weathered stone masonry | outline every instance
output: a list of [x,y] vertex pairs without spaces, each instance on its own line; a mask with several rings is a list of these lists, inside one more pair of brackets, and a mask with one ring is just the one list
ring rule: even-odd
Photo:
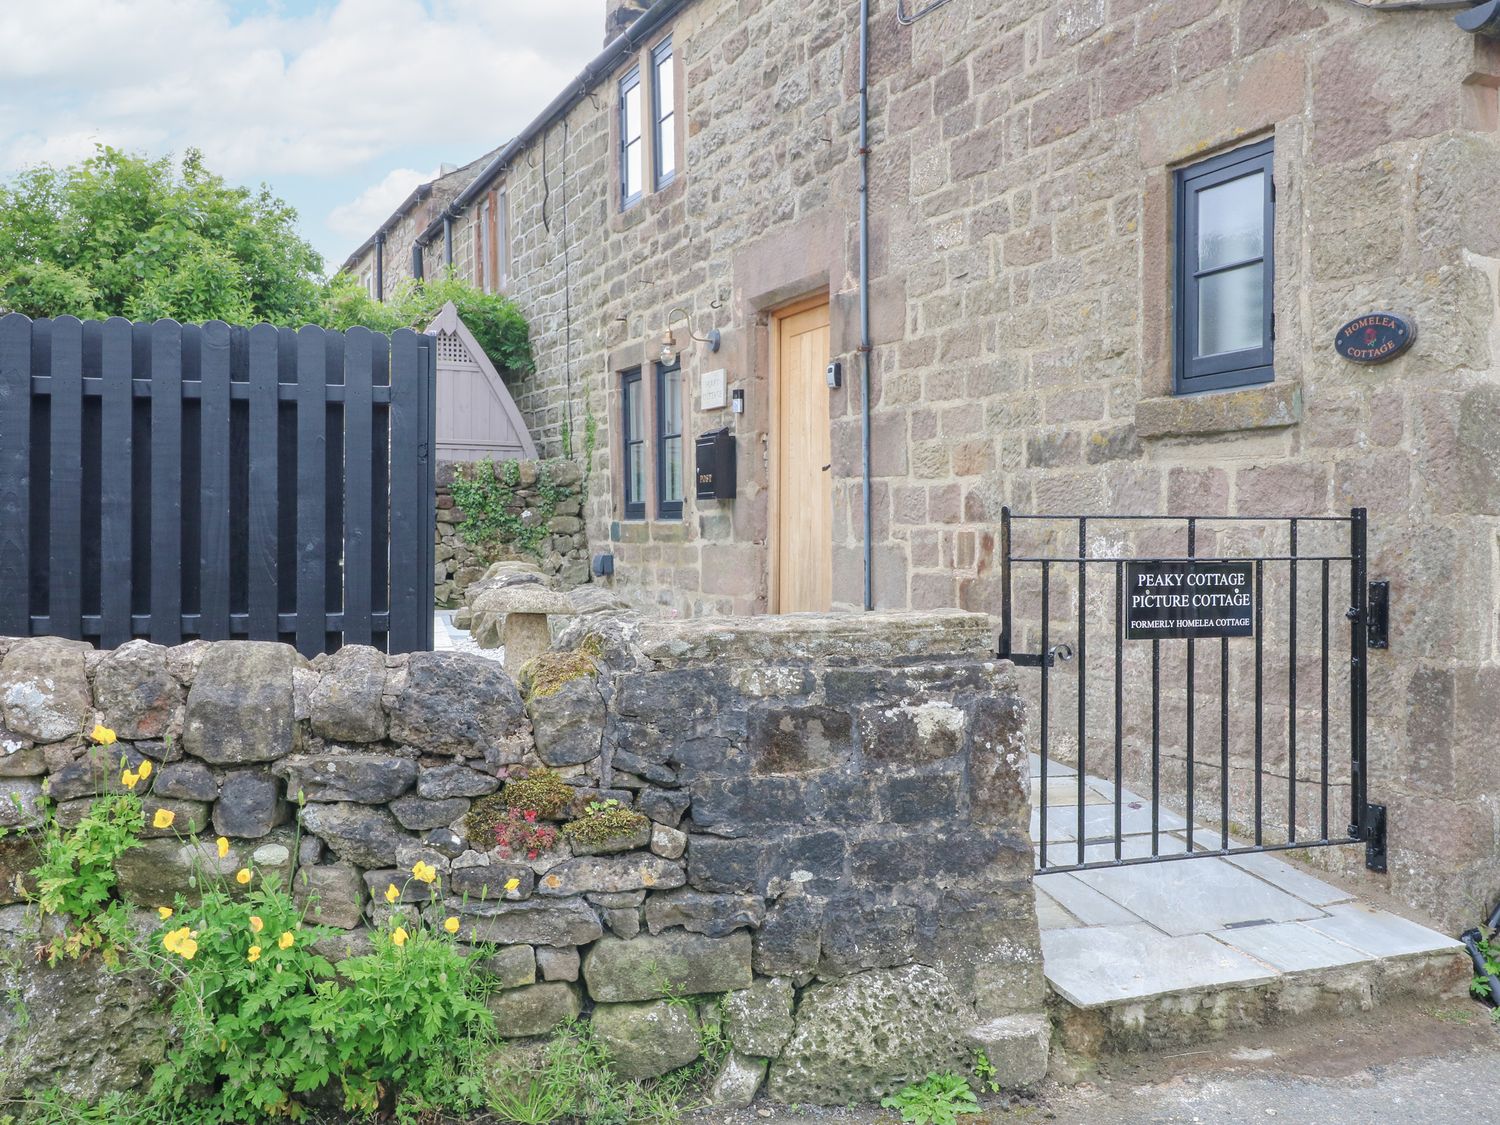
[[[147,808],[172,808],[180,830],[205,834],[198,852],[174,831],[154,831],[119,863],[121,894],[142,911],[192,893],[193,862],[227,874],[247,864],[288,877],[317,920],[349,931],[330,955],[361,950],[367,927],[399,914],[460,915],[463,939],[491,943],[497,1025],[508,1036],[537,1036],[585,1010],[624,1074],[645,1078],[697,1056],[697,1016],[663,997],[728,992],[727,1029],[734,1047],[723,1097],[746,1099],[767,1075],[773,1097],[810,1103],[874,1097],[930,1070],[965,1065],[981,1043],[1015,1086],[1041,1077],[1048,1039],[1031,873],[1023,718],[1008,667],[987,659],[988,621],[973,615],[662,624],[617,617],[581,619],[570,638],[600,656],[527,698],[493,661],[450,653],[391,658],[357,645],[307,663],[286,645],[199,641],[170,650],[139,641],[105,654],[65,640],[0,640],[0,699],[4,723],[0,814],[10,826],[32,826],[48,789],[64,822],[119,776],[118,760],[157,762]],[[122,980],[18,966],[2,971],[35,1004],[24,1030],[8,1005],[0,1013],[7,1086],[133,1084],[162,1048],[164,1032]],[[490,840],[467,838],[465,814],[515,767],[548,763],[577,788],[572,816],[590,800],[615,799],[649,817],[649,832],[601,845],[564,844],[532,861],[502,856]],[[26,848],[5,847],[0,932],[24,932]],[[420,859],[440,869],[444,900],[414,882],[394,907],[377,894]],[[121,741],[94,756],[79,735],[97,720],[113,725]],[[221,832],[232,845],[221,861],[211,839]]]

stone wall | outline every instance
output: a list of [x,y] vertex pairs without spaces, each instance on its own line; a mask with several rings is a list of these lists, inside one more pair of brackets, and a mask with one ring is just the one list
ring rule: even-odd
[[[989,622],[975,614],[669,623],[615,616],[581,619],[566,640],[581,647],[545,655],[515,683],[490,659],[436,652],[391,658],[358,645],[308,663],[283,644],[201,641],[169,649],[138,641],[108,653],[58,639],[0,640],[1,818],[9,827],[34,827],[49,791],[64,824],[119,777],[119,759],[156,762],[145,807],[176,812],[174,829],[153,831],[118,863],[121,896],[144,911],[193,892],[194,864],[227,874],[247,864],[288,877],[316,920],[349,931],[330,955],[362,949],[368,927],[399,915],[459,916],[461,940],[490,946],[497,1025],[506,1037],[534,1037],[585,1011],[623,1074],[644,1078],[690,1062],[699,1054],[698,1012],[667,997],[728,993],[722,1012],[734,1050],[720,1082],[723,1101],[745,1102],[765,1078],[778,1100],[829,1103],[872,1098],[934,1069],[966,1066],[982,1044],[1012,1087],[1040,1078],[1048,1041],[1028,835],[1028,772],[1022,718],[1009,667],[988,659]],[[609,799],[643,817],[618,836],[589,842],[562,832],[555,847],[531,855],[500,850],[491,827],[508,787],[547,765],[572,788],[564,819]],[[101,1044],[105,1021],[69,1059],[50,1032],[89,1022],[42,1006],[28,1030],[7,1014],[0,1024],[10,1083],[129,1084]],[[24,856],[5,851],[0,931],[21,929]],[[379,893],[422,860],[441,872],[440,901],[414,881],[393,906]],[[27,994],[55,993],[72,978],[24,969]],[[99,720],[119,732],[119,744],[91,753],[81,734]],[[220,859],[210,839],[221,833],[231,846]]]
[[[1371,576],[1392,581],[1392,648],[1371,654],[1371,795],[1391,808],[1390,875],[1379,884],[1459,929],[1500,891],[1500,760],[1492,741],[1500,674],[1500,576],[1493,564],[1500,517],[1496,440],[1500,223],[1482,188],[1500,175],[1500,44],[1461,32],[1448,12],[1372,12],[1325,0],[953,0],[907,29],[894,21],[895,0],[873,0],[871,79],[873,587],[876,606],[999,611],[998,510],[1143,513],[1324,514],[1370,508]],[[613,75],[507,170],[515,236],[515,297],[531,323],[538,370],[515,393],[535,436],[555,453],[564,424],[591,410],[601,425],[588,509],[589,536],[615,553],[617,595],[684,613],[757,613],[769,607],[771,388],[767,310],[816,292],[832,299],[832,350],[847,374],[831,403],[835,603],[858,604],[862,593],[857,302],[856,6],[827,0],[696,1],[672,21],[687,123],[677,179],[622,213],[615,188]],[[1248,391],[1183,397],[1171,395],[1173,169],[1266,136],[1276,139],[1275,382]],[[683,344],[688,434],[731,424],[740,442],[739,499],[727,505],[686,500],[683,520],[624,520],[619,469],[619,372],[653,360],[670,310],[688,308],[694,332],[722,331],[721,351]],[[1336,357],[1333,334],[1352,315],[1387,307],[1415,317],[1421,333],[1412,351],[1386,366],[1360,369]],[[697,410],[695,380],[716,367],[747,397],[744,415]],[[1360,873],[1359,849],[1328,850],[1321,859]]]
[[[564,590],[588,583],[591,577],[588,540],[582,517],[583,505],[580,490],[583,475],[582,466],[567,457],[548,460],[517,463],[518,481],[511,507],[523,521],[542,518],[549,506],[538,487],[544,473],[562,492],[547,520],[550,534],[544,539],[538,556],[525,558],[535,563]],[[462,605],[467,588],[482,577],[490,564],[503,558],[525,557],[501,544],[488,548],[470,543],[462,533],[464,513],[456,507],[450,487],[456,470],[478,471],[477,463],[439,462],[436,475],[436,553],[434,598],[437,608],[451,609]]]

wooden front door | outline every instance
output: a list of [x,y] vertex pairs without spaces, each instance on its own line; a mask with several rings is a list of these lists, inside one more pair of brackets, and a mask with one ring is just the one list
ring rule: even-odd
[[805,302],[775,317],[775,383],[778,400],[775,415],[776,490],[775,612],[829,611],[832,588],[832,495],[830,407],[825,371],[830,357],[830,316],[826,298],[812,304]]

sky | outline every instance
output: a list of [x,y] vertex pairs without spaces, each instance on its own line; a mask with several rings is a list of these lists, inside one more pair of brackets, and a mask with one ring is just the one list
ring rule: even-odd
[[0,180],[36,163],[66,164],[88,156],[100,142],[155,157],[200,148],[210,169],[239,184],[266,184],[299,210],[302,234],[324,255],[329,271],[335,269],[418,184],[434,177],[443,163],[464,164],[502,144],[533,119],[603,46],[603,0],[0,0]]

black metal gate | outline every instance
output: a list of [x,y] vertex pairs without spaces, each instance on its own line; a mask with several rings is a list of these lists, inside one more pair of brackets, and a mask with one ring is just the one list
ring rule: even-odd
[[[1368,583],[1365,508],[1343,516],[1298,517],[1091,515],[1022,515],[1005,508],[1001,528],[1003,604],[999,656],[1039,672],[1032,722],[1036,748],[1033,830],[1039,871],[1077,870],[1198,857],[1365,843],[1369,868],[1385,871],[1385,808],[1367,801],[1367,649],[1387,645],[1387,583]],[[1195,594],[1173,594],[1174,573],[1194,583],[1240,583],[1222,620],[1167,616],[1210,611],[1142,609],[1148,605],[1195,603]],[[1150,582],[1170,587],[1153,599]]]

